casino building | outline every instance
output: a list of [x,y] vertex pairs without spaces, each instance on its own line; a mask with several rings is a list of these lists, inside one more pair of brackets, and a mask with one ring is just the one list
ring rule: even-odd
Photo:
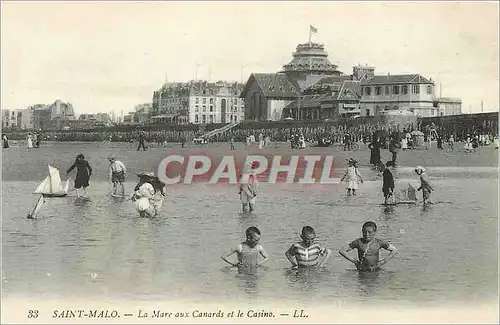
[[[302,120],[314,120],[333,119],[340,116],[412,115],[421,117],[445,115],[449,110],[440,109],[436,102],[441,102],[435,97],[434,82],[419,74],[388,75],[375,75],[375,67],[358,65],[352,68],[352,73],[347,75],[338,70],[338,67],[330,62],[324,44],[312,43],[297,44],[296,51],[292,53],[292,60],[276,73],[252,73],[245,85],[241,95],[245,103],[245,120],[279,120],[288,118]],[[461,110],[461,101],[454,100],[454,112]]]

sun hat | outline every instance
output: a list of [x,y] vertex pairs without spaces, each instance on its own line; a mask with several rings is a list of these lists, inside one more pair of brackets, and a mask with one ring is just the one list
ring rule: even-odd
[[416,172],[420,171],[421,172],[425,172],[425,168],[421,166],[417,166],[415,169]]
[[156,177],[153,172],[141,172],[136,175],[141,178],[141,177],[146,178],[154,178]]

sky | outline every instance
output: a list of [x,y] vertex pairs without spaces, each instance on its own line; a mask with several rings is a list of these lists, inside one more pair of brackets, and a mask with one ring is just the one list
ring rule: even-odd
[[499,111],[499,27],[498,2],[229,2],[23,2],[1,2],[1,109],[24,108],[33,104],[49,104],[58,99],[72,103],[77,114],[85,113],[133,111],[135,105],[152,101],[152,93],[166,82],[194,80],[196,67],[198,79],[246,81],[251,72],[277,72],[290,61],[297,44],[308,42],[310,24],[318,29],[311,41],[324,44],[331,62],[338,65],[340,71],[350,75],[353,66],[359,63],[374,66],[376,74],[403,74],[418,73],[435,81],[437,96],[462,98],[463,113],[481,112],[481,100],[485,111]]

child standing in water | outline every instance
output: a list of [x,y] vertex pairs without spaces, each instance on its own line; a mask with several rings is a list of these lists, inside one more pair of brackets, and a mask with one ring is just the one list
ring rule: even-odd
[[[377,225],[371,221],[363,223],[362,230],[363,237],[355,240],[348,245],[342,248],[339,252],[343,257],[354,264],[359,271],[369,272],[378,270],[397,254],[397,248],[388,242],[384,240],[376,238]],[[382,248],[390,252],[386,258],[380,260],[379,251]],[[356,248],[358,252],[358,259],[350,258],[347,253]]]
[[109,174],[108,179],[110,179],[113,185],[113,195],[114,195],[118,194],[117,193],[118,184],[121,188],[121,193],[124,198],[125,194],[124,184],[126,173],[126,168],[124,164],[120,161],[116,160],[116,157],[112,156],[108,158],[108,159],[110,163],[109,166]]
[[392,161],[388,161],[384,167],[383,173],[382,174],[383,184],[382,189],[384,197],[384,204],[388,204],[389,203],[389,199],[393,197],[395,185],[394,182],[394,178],[392,173],[388,167],[392,165]]
[[[232,266],[235,266],[239,268],[256,268],[262,265],[268,261],[268,256],[263,247],[259,244],[261,236],[260,230],[256,227],[253,226],[246,229],[246,240],[238,245],[236,248],[231,249],[229,253],[221,257],[225,262]],[[237,254],[238,263],[236,263],[229,261],[228,258],[235,253]],[[259,254],[263,258],[259,263]]]
[[423,200],[424,205],[427,204],[433,204],[430,200],[431,192],[435,189],[430,185],[429,180],[424,168],[421,166],[416,166],[415,171],[420,177],[421,186],[416,190],[418,191],[422,190]]
[[234,141],[234,137],[231,137],[230,142],[230,150],[235,150],[234,143],[235,139]]
[[160,181],[153,173],[149,172],[138,173],[139,181],[134,190],[134,194],[132,197],[132,201],[134,201],[138,212],[141,217],[154,217],[158,216],[162,206],[165,195],[164,188],[165,184]]
[[78,154],[76,159],[72,166],[66,171],[68,175],[76,166],[77,172],[74,184],[74,188],[76,189],[77,197],[80,198],[79,188],[83,188],[84,197],[87,197],[86,189],[89,185],[89,181],[92,174],[92,168],[86,160],[83,154]]
[[[254,211],[255,201],[256,201],[258,181],[256,176],[253,171],[256,167],[256,163],[253,163],[251,167],[252,169],[250,175],[246,176],[247,174],[244,173],[240,181],[239,190],[240,200],[242,204],[242,211],[246,211],[248,206],[250,212]],[[248,177],[248,180],[243,179],[244,177]]]
[[314,243],[316,236],[314,229],[309,226],[303,227],[301,237],[302,241],[293,245],[286,251],[285,255],[292,265],[293,268],[304,267],[323,267],[331,253],[330,249],[323,247],[316,243]]
[[359,172],[357,165],[357,161],[351,158],[348,163],[348,167],[345,174],[344,175],[341,180],[341,182],[345,179],[347,179],[348,183],[347,194],[350,195],[352,190],[352,195],[356,195],[356,189],[357,191],[359,181],[363,184],[363,180]]

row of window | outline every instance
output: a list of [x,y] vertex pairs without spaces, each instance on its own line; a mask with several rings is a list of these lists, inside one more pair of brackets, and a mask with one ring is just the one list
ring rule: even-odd
[[[9,111],[5,111],[4,116],[7,117],[9,116]],[[12,111],[11,114],[13,116],[15,116],[15,111]]]
[[[208,98],[204,97],[202,99],[201,97],[202,104],[206,104],[207,103],[207,99]],[[200,103],[200,99],[201,98],[197,97],[195,99],[195,104],[199,104]],[[236,106],[238,103],[238,98],[234,98],[233,101],[233,102]],[[214,103],[214,98],[209,98],[209,103],[212,104]],[[222,99],[222,101],[226,101],[226,99]],[[240,99],[241,102],[243,102],[243,99]]]
[[[238,107],[236,106],[231,106],[227,111],[237,112],[238,111]],[[202,112],[207,112],[207,108],[206,105],[203,105],[202,108]],[[213,105],[210,105],[209,108],[209,112],[214,112],[214,108]],[[199,106],[197,105],[195,105],[195,112],[199,112],[200,110]],[[242,106],[240,106],[240,110],[243,111],[244,109],[244,107]]]
[[[194,123],[200,123],[200,120],[202,124],[206,124],[207,122],[207,115],[201,115],[201,117],[200,119],[200,115],[195,115],[195,119]],[[214,119],[214,115],[208,115],[208,123],[214,123],[215,117]],[[234,115],[235,116],[231,115],[230,117],[230,121],[233,122],[237,122],[238,120],[238,116]]]
[[[373,89],[375,95],[382,95],[382,90],[384,93],[384,95],[392,95],[390,94],[397,95],[401,94],[405,95],[408,94],[409,88],[408,90],[408,85],[394,85],[390,86],[388,85],[383,87],[381,86],[374,86],[376,87],[366,86],[362,87],[362,92],[364,95],[371,96]],[[413,95],[414,94],[420,94],[420,84],[415,85],[411,85]],[[433,88],[432,90],[432,85],[427,85],[427,94],[432,94]]]

